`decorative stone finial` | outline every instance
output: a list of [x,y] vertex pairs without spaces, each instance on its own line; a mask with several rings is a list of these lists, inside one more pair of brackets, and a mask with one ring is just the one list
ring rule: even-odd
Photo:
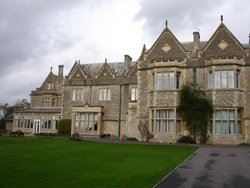
[[168,21],[166,19],[165,24],[165,26],[168,27]]
[[80,63],[80,58],[78,61],[79,65]]
[[223,15],[221,15],[221,23],[223,23]]
[[53,68],[51,65],[50,72],[52,72]]
[[105,58],[105,63],[107,63],[107,58]]

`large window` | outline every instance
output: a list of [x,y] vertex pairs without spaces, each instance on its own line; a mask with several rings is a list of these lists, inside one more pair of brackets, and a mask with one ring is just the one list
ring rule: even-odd
[[97,131],[98,127],[97,126],[97,114],[93,113],[84,113],[77,115],[77,117],[76,121],[78,121],[79,125],[80,131],[84,132],[89,131]]
[[109,88],[101,88],[103,89],[99,89],[99,101],[110,101],[111,99],[111,93]]
[[73,89],[72,92],[72,101],[83,101],[83,96],[84,98],[83,93],[83,89]]
[[214,117],[211,121],[211,125],[210,123],[211,128],[211,132],[218,135],[229,135],[240,134],[241,122],[241,114],[239,110],[233,109],[225,109],[221,110],[215,110],[213,117]]
[[173,132],[175,131],[174,126],[174,110],[170,109],[161,109],[159,110],[152,110],[152,132],[157,132],[155,133],[164,132]]
[[154,88],[158,90],[173,89],[179,89],[180,85],[180,72],[174,73],[176,72],[162,72],[160,73],[155,73],[154,84]]
[[208,83],[208,88],[219,88],[217,89],[224,88],[239,88],[240,82],[239,84],[240,78],[239,80],[240,73],[237,69],[237,71],[229,70],[231,71],[224,70],[223,71],[219,71],[209,72]]

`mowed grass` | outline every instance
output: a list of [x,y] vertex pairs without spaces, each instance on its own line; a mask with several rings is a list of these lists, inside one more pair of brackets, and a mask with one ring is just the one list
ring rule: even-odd
[[171,145],[132,144],[103,143],[87,141],[70,141],[65,138],[54,138],[48,139],[33,137],[21,137],[23,138],[14,137],[0,136],[0,188],[23,187],[47,187],[99,187],[152,187],[198,148],[192,147],[187,147]]

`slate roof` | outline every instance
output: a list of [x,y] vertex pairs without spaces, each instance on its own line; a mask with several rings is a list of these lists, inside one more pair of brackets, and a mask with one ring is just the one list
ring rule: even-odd
[[[124,62],[117,62],[107,63],[113,73],[117,75],[115,76],[125,76],[128,72],[132,70],[132,69],[136,63],[137,62],[131,61],[133,62],[128,62],[128,68],[127,65],[126,67]],[[92,77],[94,77],[102,67],[105,64],[103,63],[92,63],[90,64],[83,64],[81,65],[84,71]]]

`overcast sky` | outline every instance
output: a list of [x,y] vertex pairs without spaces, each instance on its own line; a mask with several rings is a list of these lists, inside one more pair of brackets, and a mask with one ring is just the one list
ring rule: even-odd
[[12,104],[18,100],[24,98],[29,99],[30,92],[40,86],[50,71],[50,67],[53,66],[53,72],[57,74],[59,63],[64,65],[64,73],[67,74],[74,63],[74,61],[80,59],[82,63],[87,63],[104,62],[105,57],[110,62],[123,61],[124,54],[128,54],[136,61],[139,56],[144,42],[148,49],[165,27],[165,21],[167,18],[169,28],[181,42],[192,41],[192,35],[193,31],[200,31],[201,40],[205,41],[209,39],[220,23],[220,15],[224,15],[224,22],[234,35],[243,43],[248,43],[248,36],[250,32],[250,1],[244,0],[218,0],[214,1],[200,0],[90,0],[0,0],[0,103],[8,102]]

